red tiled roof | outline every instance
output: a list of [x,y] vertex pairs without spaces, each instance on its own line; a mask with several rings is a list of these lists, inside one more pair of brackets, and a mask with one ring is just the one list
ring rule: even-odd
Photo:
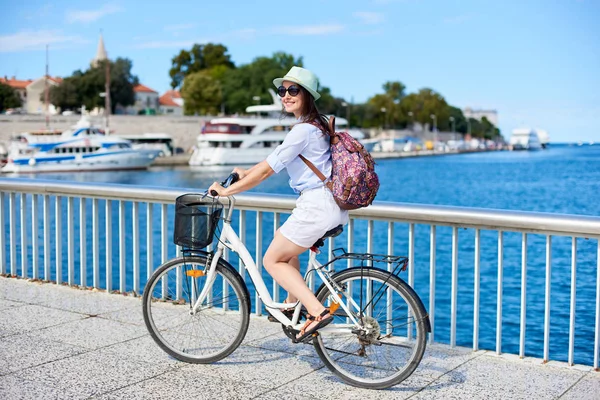
[[182,98],[180,92],[176,90],[167,90],[164,95],[168,95],[172,98]]
[[142,84],[139,84],[134,87],[134,91],[137,92],[141,92],[158,93],[156,91]]
[[178,91],[174,90],[169,90],[163,94],[159,99],[159,104],[165,106],[177,107],[181,107],[181,105],[176,103],[173,99],[180,99],[181,95]]
[[0,78],[0,82],[4,84],[6,84],[14,88],[15,89],[24,89],[30,84],[34,81],[32,80],[18,80],[14,79]]
[[[21,80],[4,78],[0,78],[0,82],[4,84],[6,84],[16,89],[24,89],[31,84],[31,83],[35,81],[31,79],[27,80]],[[59,77],[49,77],[48,79],[58,84],[62,84],[63,78]],[[43,76],[39,78],[39,79],[43,79]]]

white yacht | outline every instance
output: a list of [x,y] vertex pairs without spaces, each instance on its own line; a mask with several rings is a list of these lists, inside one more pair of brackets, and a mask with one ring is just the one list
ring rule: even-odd
[[[282,143],[286,135],[297,121],[294,117],[281,117],[282,107],[281,100],[270,88],[269,91],[274,103],[269,105],[257,105],[247,107],[246,112],[256,116],[215,118],[205,125],[197,139],[197,144],[190,158],[189,164],[193,166],[212,165],[232,165],[255,164],[265,159],[278,145]],[[347,128],[347,121],[343,118],[336,118],[336,130],[348,131],[352,136],[360,140],[365,136],[360,130]]]
[[536,131],[532,129],[528,128],[513,129],[509,144],[513,150],[539,150],[543,147]]
[[141,134],[124,134],[118,135],[122,138],[131,141],[133,149],[149,149],[158,150],[158,157],[167,157],[174,154],[173,137],[166,133],[143,133]]
[[134,169],[143,169],[148,167],[158,155],[159,151],[151,149],[133,149],[130,141],[113,135],[107,135],[100,129],[92,126],[84,115],[81,120],[71,129],[62,132],[58,131],[49,131],[27,132],[14,137],[10,144],[6,165],[2,166],[1,172],[12,173],[65,172]]

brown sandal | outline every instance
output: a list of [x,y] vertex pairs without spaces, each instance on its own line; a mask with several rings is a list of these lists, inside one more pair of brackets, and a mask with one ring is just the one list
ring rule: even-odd
[[[325,310],[318,316],[313,316],[307,313],[307,320],[297,336],[294,341],[295,343],[302,342],[316,334],[318,330],[324,327],[329,324],[333,321],[333,315],[331,315],[329,308],[325,308]],[[313,322],[317,322],[316,324],[308,329]]]

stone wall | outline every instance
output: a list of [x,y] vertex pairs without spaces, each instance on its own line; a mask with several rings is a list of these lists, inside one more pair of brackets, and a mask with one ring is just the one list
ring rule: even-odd
[[[214,117],[172,116],[153,116],[113,115],[109,120],[111,132],[117,134],[137,134],[153,132],[158,133],[166,133],[172,135],[175,147],[180,147],[187,152],[195,144],[203,122]],[[13,134],[34,130],[45,129],[46,125],[45,115],[0,115],[0,142],[6,143]],[[72,126],[79,120],[80,116],[75,115],[71,116],[49,116],[49,125],[50,129],[66,129]],[[99,117],[90,117],[91,122],[98,126],[103,127],[103,119]]]

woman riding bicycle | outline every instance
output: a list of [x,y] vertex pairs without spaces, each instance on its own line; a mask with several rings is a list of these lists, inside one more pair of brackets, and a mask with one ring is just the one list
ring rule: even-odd
[[348,222],[348,212],[339,208],[331,192],[316,174],[312,172],[299,155],[305,157],[326,176],[330,176],[332,168],[330,148],[329,126],[327,118],[319,113],[315,103],[320,97],[317,78],[312,72],[306,69],[294,66],[283,78],[274,79],[273,83],[276,87],[286,112],[293,113],[298,122],[286,136],[285,140],[263,161],[246,170],[239,168],[233,169],[239,176],[239,181],[224,189],[217,181],[210,186],[209,191],[215,191],[221,196],[230,196],[253,188],[272,175],[286,169],[290,178],[289,183],[294,192],[300,194],[292,214],[276,232],[263,260],[263,264],[268,272],[289,294],[286,302],[294,303],[298,300],[302,303],[309,313],[306,323],[296,338],[299,342],[334,320],[328,309],[321,304],[306,284],[300,272],[298,256],[309,248],[330,229]]

